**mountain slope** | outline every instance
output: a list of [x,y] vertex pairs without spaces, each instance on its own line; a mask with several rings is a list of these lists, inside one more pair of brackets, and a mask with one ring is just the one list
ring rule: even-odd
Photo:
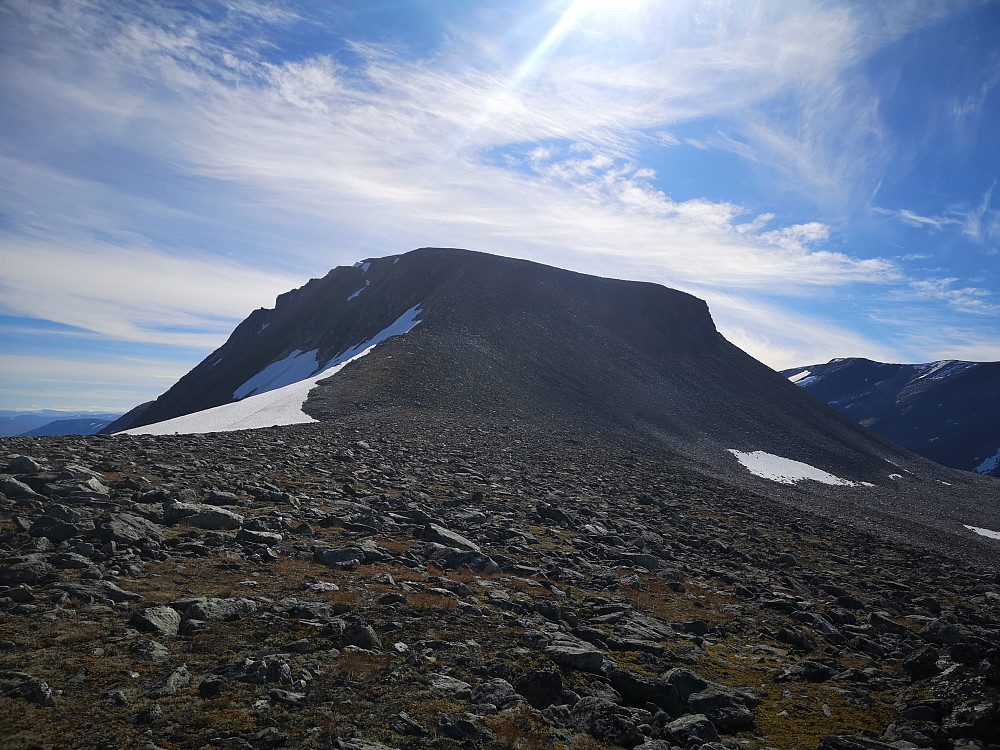
[[48,436],[87,435],[96,434],[110,425],[114,420],[110,418],[103,418],[99,415],[55,420],[21,434],[25,436]]
[[910,450],[946,466],[1000,477],[1000,362],[984,363],[951,360],[922,364],[887,364],[860,358],[848,358],[782,371],[796,384],[877,433]]
[[[929,463],[861,427],[727,342],[717,331],[703,300],[654,284],[598,278],[524,261],[454,249],[424,249],[335,269],[325,277],[279,297],[274,310],[257,310],[235,330],[229,341],[139,414],[129,427],[163,430],[162,421],[212,408],[252,410],[257,400],[312,377],[318,380],[301,409],[310,417],[334,425],[359,416],[393,427],[416,421],[427,426],[454,423],[490,430],[518,423],[581,440],[632,446],[670,456],[726,480],[752,485],[803,504],[827,503],[831,513],[872,514],[871,525],[883,524],[878,508],[898,508],[949,524],[998,528],[994,484]],[[778,486],[755,475],[744,466],[774,466],[775,457],[805,464],[846,483],[828,487],[812,482]],[[419,310],[420,323],[406,334],[389,338],[329,379],[316,375],[378,336],[409,310]],[[208,424],[187,431],[220,430]],[[786,461],[780,472],[799,471]]]

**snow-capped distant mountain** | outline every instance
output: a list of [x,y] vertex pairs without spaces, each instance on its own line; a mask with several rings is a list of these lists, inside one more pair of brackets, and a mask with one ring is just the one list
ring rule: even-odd
[[35,411],[0,411],[0,437],[18,436],[63,435],[79,434],[84,435],[95,434],[122,415],[118,413],[69,412],[46,409]]
[[32,430],[22,433],[23,436],[54,436],[77,435],[91,435],[99,433],[121,415],[92,416],[54,420]]
[[1000,477],[1000,362],[970,362],[950,360],[921,364],[887,364],[860,358],[833,359],[825,364],[794,368],[782,371],[793,383],[886,438],[918,454],[950,467]]

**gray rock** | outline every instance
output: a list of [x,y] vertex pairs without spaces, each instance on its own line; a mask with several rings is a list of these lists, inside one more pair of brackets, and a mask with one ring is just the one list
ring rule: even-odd
[[713,723],[703,714],[688,714],[669,723],[666,728],[673,741],[682,747],[688,748],[701,746],[709,742],[718,742],[720,738],[717,730]]
[[37,493],[30,487],[26,484],[9,475],[0,475],[0,492],[10,498],[15,500],[22,499],[44,499],[44,496]]
[[526,699],[535,709],[542,709],[560,701],[563,689],[561,674],[555,669],[537,669],[530,672],[518,680],[514,686],[516,691]]
[[720,733],[734,733],[751,727],[753,723],[752,707],[758,703],[757,699],[711,682],[705,689],[690,696],[687,703],[689,711],[706,715]]
[[236,541],[240,543],[255,544],[263,544],[269,546],[280,546],[283,540],[282,535],[278,533],[255,531],[243,528],[236,534]]
[[956,644],[965,640],[964,636],[957,626],[946,621],[938,619],[927,624],[920,632],[921,636],[930,643],[941,645],[951,645]]
[[75,524],[47,515],[43,515],[34,521],[28,532],[32,537],[44,537],[57,544],[80,535],[80,530]]
[[612,687],[619,692],[626,703],[630,705],[644,706],[648,703],[652,703],[669,714],[676,715],[683,711],[684,704],[676,687],[663,681],[658,681],[632,671],[611,665],[606,667],[604,673]]
[[79,554],[72,552],[59,552],[49,556],[48,561],[56,568],[62,570],[68,569],[85,570],[91,568],[91,561],[87,558]]
[[10,459],[4,470],[6,474],[27,475],[33,475],[46,469],[44,464],[28,456],[16,455]]
[[313,552],[314,560],[322,564],[332,567],[343,567],[348,568],[358,566],[363,559],[364,555],[360,549],[352,548],[335,549],[320,547],[314,547]]
[[547,654],[557,665],[570,669],[587,672],[596,673],[600,671],[604,658],[602,653],[592,646],[581,642],[580,646],[564,643],[554,643],[544,648]]
[[234,621],[250,615],[257,611],[257,605],[253,600],[241,597],[232,598],[200,598],[184,609],[182,620],[199,620],[207,622],[217,622]]
[[292,680],[291,668],[286,660],[272,656],[259,659],[246,659],[241,666],[236,676],[237,680],[254,684],[276,683],[283,684],[291,684]]
[[145,632],[152,632],[167,636],[177,636],[181,621],[181,615],[174,609],[167,606],[154,606],[135,612],[131,619],[131,623],[139,630]]
[[47,683],[24,672],[8,671],[0,673],[0,695],[20,698],[28,702],[43,706],[54,706],[54,691]]
[[54,571],[54,566],[47,562],[45,558],[40,555],[30,555],[17,558],[12,558],[7,566],[0,569],[0,585],[15,586],[22,584],[33,585],[49,577]]
[[821,738],[817,746],[816,750],[898,750],[895,746],[864,737],[860,736],[856,736],[841,735],[839,736],[829,736]]
[[475,543],[463,536],[435,523],[430,523],[425,526],[423,530],[419,533],[419,538],[456,549],[480,553],[481,548]]
[[153,699],[159,699],[175,695],[181,689],[185,687],[190,683],[191,677],[186,664],[182,664],[146,692],[147,697]]
[[140,594],[123,590],[115,584],[106,580],[78,579],[74,581],[64,581],[54,584],[55,588],[61,589],[74,598],[87,602],[109,602],[118,603],[139,600],[143,598]]
[[124,512],[115,512],[96,520],[95,536],[106,542],[112,541],[118,544],[134,545],[144,538],[160,543],[165,541],[164,534],[157,524],[141,516]]
[[181,521],[206,530],[233,530],[241,527],[245,519],[242,515],[224,508],[194,503],[187,503],[168,500],[163,505],[165,523],[174,524]]
[[382,648],[382,642],[373,628],[369,625],[361,623],[355,623],[348,626],[341,636],[341,640],[344,645],[353,646],[370,650]]
[[130,643],[129,650],[136,658],[156,664],[161,664],[166,663],[169,659],[169,650],[162,644],[153,640],[137,640]]
[[677,689],[679,696],[682,701],[686,702],[691,695],[705,689],[710,683],[689,669],[682,667],[669,670],[663,677],[663,681]]
[[574,705],[570,713],[572,724],[577,731],[588,734],[599,740],[607,741],[626,748],[631,748],[643,742],[644,738],[629,711],[611,702],[595,697],[584,697]]
[[777,679],[777,681],[794,681],[802,680],[810,682],[823,682],[832,678],[836,673],[834,669],[822,663],[810,660],[806,660],[798,664],[793,665],[785,670]]
[[506,704],[518,699],[519,697],[513,686],[506,680],[501,678],[494,678],[478,685],[472,691],[471,700],[472,704],[491,704],[502,709]]
[[467,699],[471,697],[472,692],[472,688],[469,683],[447,675],[436,673],[432,673],[428,675],[428,680],[431,687],[436,690],[452,694],[457,698],[462,699]]
[[235,506],[239,504],[239,499],[237,495],[231,492],[220,491],[216,490],[211,490],[207,496],[203,500],[204,504],[216,506]]

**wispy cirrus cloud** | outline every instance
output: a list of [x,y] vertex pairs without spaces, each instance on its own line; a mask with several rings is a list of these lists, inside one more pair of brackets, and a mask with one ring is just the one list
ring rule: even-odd
[[81,244],[66,246],[31,240],[6,239],[0,242],[5,258],[4,274],[0,281],[0,308],[5,314],[50,321],[118,340],[211,349],[220,345],[237,322],[263,301],[299,284],[297,278],[251,268],[237,262],[176,257],[147,248],[124,248],[111,245]]
[[[947,3],[903,2],[874,6],[828,3],[640,4],[627,13],[599,6],[557,34],[559,3],[514,11],[488,5],[442,35],[441,44],[417,54],[384,39],[335,37],[337,52],[318,46],[300,49],[293,30],[334,37],[332,20],[304,5],[241,1],[190,12],[172,5],[12,0],[0,7],[0,60],[8,77],[0,92],[0,188],[3,192],[0,252],[4,257],[0,311],[62,323],[113,340],[211,348],[249,310],[339,263],[431,245],[459,246],[524,257],[595,273],[655,280],[708,297],[732,338],[770,363],[821,357],[822,341],[840,354],[891,355],[885,346],[838,323],[793,311],[796,302],[862,286],[901,300],[919,298],[979,318],[995,308],[980,288],[951,278],[924,288],[907,275],[901,261],[844,239],[835,219],[782,212],[781,201],[745,201],[723,189],[673,198],[668,168],[649,161],[649,149],[724,154],[765,170],[784,190],[807,194],[815,205],[843,204],[872,194],[894,149],[876,92],[862,64],[885,45],[956,10]],[[922,229],[957,230],[985,242],[998,235],[989,190],[981,204],[934,216],[902,209],[880,213]]]

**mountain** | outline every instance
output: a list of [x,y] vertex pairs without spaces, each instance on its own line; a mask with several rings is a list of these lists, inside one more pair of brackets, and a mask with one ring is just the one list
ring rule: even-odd
[[[38,410],[29,412],[19,411],[0,411],[0,437],[31,434],[43,435],[94,434],[121,416],[116,413],[69,412],[54,410]],[[49,429],[58,431],[34,432],[39,429]],[[47,425],[66,422],[51,428]],[[98,425],[98,421],[103,423]]]
[[[594,277],[521,260],[455,249],[426,248],[397,256],[369,259],[329,273],[277,298],[275,309],[258,309],[236,328],[229,340],[155,401],[112,426],[112,430],[161,434],[203,432],[319,420],[334,425],[360,414],[370,422],[454,423],[495,429],[514,424],[659,452],[706,472],[806,504],[826,503],[831,513],[850,512],[880,527],[883,511],[900,509],[891,522],[894,529],[917,523],[910,536],[926,537],[926,523],[999,529],[996,485],[921,459],[860,426],[732,345],[718,333],[704,301],[660,285]],[[805,493],[797,477],[816,477]]]
[[114,422],[121,415],[99,415],[55,420],[21,434],[25,436],[54,436],[77,435],[89,435],[96,434]]
[[746,355],[718,334],[704,301],[660,286],[586,276],[522,261],[454,250],[427,249],[335,270],[250,316],[227,343],[156,401],[133,409],[119,424],[164,418],[113,435],[0,438],[0,694],[2,747],[429,750],[556,748],[850,750],[985,750],[1000,736],[1000,542],[997,479],[943,467],[884,440]]
[[825,364],[794,368],[782,371],[793,383],[884,437],[918,454],[949,467],[1000,477],[1000,362],[971,362],[948,360],[922,364],[888,364],[861,358],[833,359]]

